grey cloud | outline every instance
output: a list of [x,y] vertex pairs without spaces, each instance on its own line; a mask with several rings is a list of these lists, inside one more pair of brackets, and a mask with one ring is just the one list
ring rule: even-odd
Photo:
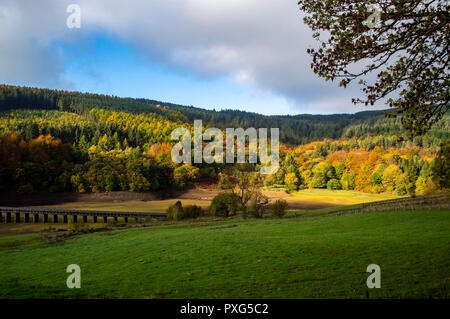
[[63,74],[63,64],[64,56],[63,52],[51,49],[52,40],[63,35],[65,16],[59,13],[63,7],[62,2],[58,4],[53,1],[17,1],[1,0],[0,5],[0,40],[3,44],[0,48],[0,80],[7,82],[26,82],[33,85],[46,84],[67,84],[67,80]]
[[[331,113],[357,110],[351,103],[351,97],[359,94],[357,87],[345,90],[338,88],[336,83],[328,83],[316,76],[310,69],[310,59],[306,54],[307,47],[315,45],[310,32],[303,24],[296,0],[155,0],[151,1],[131,0],[125,2],[117,0],[82,0],[78,2],[82,9],[82,34],[100,30],[111,34],[131,44],[143,55],[181,70],[189,70],[200,77],[229,76],[241,85],[247,85],[250,89],[269,92],[283,96],[291,101],[298,112],[314,112]],[[73,42],[76,36],[65,28],[65,7],[74,1],[26,1],[18,2],[2,0],[0,6],[1,28],[5,24],[10,26],[0,32],[0,41],[11,40],[17,33],[17,27],[23,36],[15,41],[13,47],[0,49],[0,79],[5,76],[61,78],[63,58],[49,48],[51,41],[57,39]],[[9,10],[4,21],[5,9]]]

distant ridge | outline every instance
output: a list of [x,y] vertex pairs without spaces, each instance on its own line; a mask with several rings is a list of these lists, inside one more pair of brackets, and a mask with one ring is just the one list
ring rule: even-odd
[[[0,84],[0,111],[15,109],[31,109],[56,110],[80,114],[86,114],[90,109],[97,108],[138,114],[143,113],[153,113],[173,122],[192,124],[195,119],[203,120],[204,126],[212,126],[220,128],[233,127],[247,127],[264,128],[275,127],[280,129],[281,142],[292,145],[296,145],[326,138],[338,139],[342,137],[345,132],[352,132],[348,128],[354,125],[363,125],[368,122],[374,123],[379,120],[384,120],[384,111],[366,111],[348,114],[314,115],[309,114],[287,115],[266,115],[231,109],[217,111],[141,98],[127,98],[107,95],[41,88],[25,87]],[[399,129],[398,125],[388,125],[392,130],[391,134]]]

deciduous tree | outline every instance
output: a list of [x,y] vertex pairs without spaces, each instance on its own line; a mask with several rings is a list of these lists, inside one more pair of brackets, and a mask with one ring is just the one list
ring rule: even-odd
[[313,37],[319,41],[319,48],[307,50],[312,56],[312,70],[327,80],[340,80],[340,85],[344,87],[357,80],[361,83],[365,98],[353,98],[354,103],[362,102],[370,106],[381,100],[387,99],[387,104],[395,109],[392,115],[402,115],[402,123],[411,135],[420,135],[427,131],[431,125],[439,120],[449,108],[450,89],[450,2],[446,0],[378,0],[363,1],[353,0],[299,0],[299,6],[306,14],[303,21],[313,30]]

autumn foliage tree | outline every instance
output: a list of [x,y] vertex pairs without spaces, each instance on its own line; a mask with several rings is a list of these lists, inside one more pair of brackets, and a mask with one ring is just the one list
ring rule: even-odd
[[313,37],[319,41],[319,49],[307,49],[312,57],[312,68],[316,74],[328,80],[340,80],[340,86],[345,87],[358,79],[366,98],[354,98],[352,102],[372,105],[381,100],[387,100],[387,104],[396,110],[391,115],[402,115],[402,124],[412,136],[422,134],[441,118],[449,108],[450,94],[450,65],[449,61],[450,29],[450,2],[446,0],[372,0],[368,1],[348,0],[299,0],[299,6],[306,14],[303,21],[313,30]]

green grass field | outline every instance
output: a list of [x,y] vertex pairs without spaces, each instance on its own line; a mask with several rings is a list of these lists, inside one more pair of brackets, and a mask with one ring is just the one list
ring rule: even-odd
[[[18,235],[0,238],[0,298],[70,298],[74,297],[93,298],[352,298],[378,298],[450,298],[450,210],[436,211],[400,211],[338,216],[328,215],[280,219],[246,220],[232,220],[220,222],[182,222],[171,225],[125,229],[87,234],[68,238],[65,242],[46,244],[38,234]],[[81,265],[82,289],[67,289],[66,284],[66,267],[70,264]],[[381,266],[381,289],[366,289],[366,267],[373,263]]]

